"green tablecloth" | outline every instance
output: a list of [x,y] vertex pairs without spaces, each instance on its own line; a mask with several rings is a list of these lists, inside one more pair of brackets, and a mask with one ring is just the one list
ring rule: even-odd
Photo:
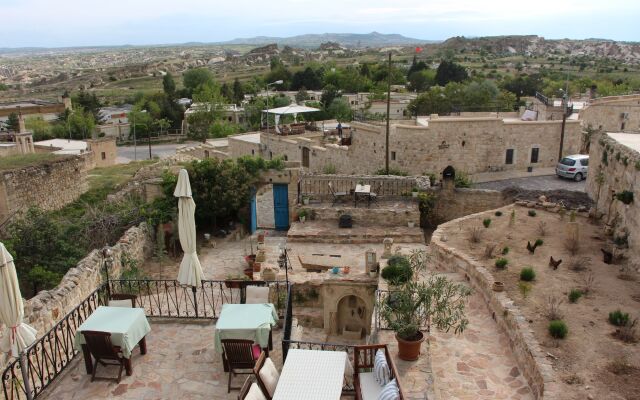
[[277,323],[278,317],[275,307],[271,304],[224,304],[215,328],[215,345],[216,349],[219,353],[223,352],[221,341],[223,339],[245,339],[252,340],[263,348],[268,346],[268,340],[271,327]]
[[133,349],[138,342],[149,333],[151,329],[144,312],[143,308],[127,308],[99,306],[77,330],[75,338],[75,346],[77,350],[81,350],[81,345],[85,343],[85,339],[81,332],[85,330],[94,331],[110,332],[112,344],[121,347],[124,358],[129,358]]

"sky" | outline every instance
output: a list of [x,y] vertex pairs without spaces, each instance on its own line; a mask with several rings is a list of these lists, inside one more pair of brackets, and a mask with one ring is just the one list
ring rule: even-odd
[[132,44],[136,45],[196,42],[217,42],[242,37],[265,36],[290,36],[309,33],[368,33],[374,31],[385,33],[397,33],[410,37],[428,40],[442,40],[454,36],[482,36],[516,34],[536,34],[550,39],[563,38],[579,39],[594,38],[633,41],[640,41],[640,0],[543,0],[527,1],[503,0],[224,0],[0,0],[0,47],[53,47]]

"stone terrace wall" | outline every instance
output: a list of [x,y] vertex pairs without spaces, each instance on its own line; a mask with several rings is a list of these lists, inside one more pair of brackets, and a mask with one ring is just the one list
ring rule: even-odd
[[482,295],[500,328],[504,330],[509,338],[510,346],[521,369],[536,399],[562,399],[559,386],[556,382],[556,377],[550,364],[534,336],[525,317],[505,292],[496,292],[492,291],[493,278],[490,272],[479,262],[457,249],[447,245],[443,230],[451,224],[458,224],[477,217],[477,215],[473,214],[463,218],[457,219],[441,226],[433,234],[430,245],[432,258],[436,268],[465,274],[473,289],[477,291]]
[[20,210],[25,210],[31,206],[37,206],[45,210],[54,210],[59,209],[74,201],[82,194],[88,190],[87,171],[93,167],[93,154],[89,152],[83,156],[65,157],[45,163],[14,170],[0,171],[0,216],[1,220]]
[[[24,302],[25,316],[24,321],[38,330],[38,336],[42,336],[85,298],[96,289],[103,280],[103,259],[98,249],[91,252],[74,267],[66,273],[58,286],[51,290],[40,292],[34,297]],[[141,263],[152,253],[153,245],[146,224],[142,222],[140,226],[130,228],[112,248],[114,260],[110,273],[112,279],[119,277],[122,269],[121,258],[124,252]],[[0,367],[4,367],[7,359],[0,359]]]
[[[590,158],[589,173],[587,179],[587,192],[590,198],[597,202],[597,212],[604,214],[603,221],[612,227],[614,237],[621,237],[628,234],[629,251],[631,260],[638,260],[640,256],[640,180],[640,153],[618,142],[607,134],[593,136],[590,147]],[[624,190],[631,191],[634,195],[634,201],[628,205],[612,198],[612,192],[618,193]],[[602,174],[603,182],[600,187],[597,180],[599,170]],[[603,153],[606,153],[606,165],[603,161]]]
[[410,194],[412,188],[416,187],[422,190],[427,190],[430,186],[429,178],[425,176],[396,176],[374,175],[348,175],[326,174],[309,174],[301,176],[300,187],[301,195],[307,195],[312,197],[317,200],[333,200],[328,184],[331,182],[334,192],[348,192],[355,188],[358,183],[371,185],[371,191],[383,197],[397,197]]
[[480,189],[456,188],[442,188],[433,192],[437,195],[437,199],[433,211],[430,215],[429,219],[432,224],[438,224],[468,215],[501,207],[512,202],[510,199],[506,199],[500,191]]

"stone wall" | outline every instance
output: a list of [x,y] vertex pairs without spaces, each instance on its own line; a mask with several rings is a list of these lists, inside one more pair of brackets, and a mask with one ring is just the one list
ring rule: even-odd
[[100,168],[115,165],[117,156],[117,152],[116,139],[112,137],[111,138],[89,139],[87,141],[89,149],[93,155],[93,161],[94,167]]
[[245,155],[259,156],[263,156],[260,147],[260,143],[256,143],[241,137],[245,135],[239,135],[237,136],[232,136],[228,137],[228,152],[232,158],[236,158]]
[[[74,267],[68,270],[57,287],[51,290],[41,291],[34,297],[24,302],[25,316],[24,321],[34,327],[38,332],[38,337],[43,335],[98,287],[103,281],[103,258],[97,248],[91,252]],[[144,261],[146,257],[150,256],[153,249],[153,243],[145,222],[139,226],[130,228],[112,248],[114,262],[109,274],[112,279],[118,279],[122,270],[121,258],[123,254],[127,254],[140,263]],[[0,360],[0,366],[4,366],[7,360]]]
[[435,225],[468,215],[501,207],[511,203],[511,199],[505,198],[501,192],[492,190],[445,187],[436,190],[432,192],[437,196],[434,208],[428,217],[430,223]]
[[24,211],[31,206],[37,206],[45,210],[54,210],[59,209],[74,201],[82,194],[88,190],[87,175],[87,170],[93,167],[93,153],[87,153],[82,156],[61,157],[58,159],[37,165],[29,166],[19,169],[0,172],[0,221],[18,212]]
[[530,328],[526,318],[505,292],[496,292],[492,291],[493,278],[490,272],[478,261],[459,250],[447,245],[446,240],[443,236],[443,229],[450,224],[459,224],[478,216],[474,214],[446,223],[433,233],[430,245],[432,258],[431,259],[437,269],[461,273],[466,276],[472,288],[482,295],[500,328],[506,333],[512,350],[519,367],[527,381],[536,399],[563,399],[562,395],[550,362],[540,347]]
[[[609,226],[614,238],[627,236],[631,260],[637,260],[640,255],[640,187],[640,153],[617,141],[606,133],[592,136],[590,148],[590,162],[586,188],[589,197],[595,201],[598,214],[603,214],[602,220]],[[634,200],[631,204],[627,205],[614,198],[613,194],[624,190],[633,192]],[[634,134],[619,134],[628,135],[633,138]]]
[[605,97],[593,100],[580,112],[580,118],[583,122],[583,126],[587,126],[607,132],[619,132],[623,131],[636,132],[640,129],[640,95],[629,95],[627,96],[617,96]]

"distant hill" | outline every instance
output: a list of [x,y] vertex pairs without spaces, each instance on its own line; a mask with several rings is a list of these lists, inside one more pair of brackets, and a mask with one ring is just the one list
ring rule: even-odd
[[376,32],[372,32],[367,34],[341,33],[307,34],[289,37],[276,37],[260,36],[249,38],[239,38],[224,42],[219,42],[219,44],[230,44],[237,45],[241,44],[250,45],[263,45],[272,43],[276,43],[280,46],[288,46],[302,48],[318,48],[322,44],[328,42],[336,42],[343,46],[356,48],[371,47],[380,47],[398,45],[405,46],[410,45],[430,43],[438,43],[438,41],[433,41],[406,37],[399,34],[384,34]]

